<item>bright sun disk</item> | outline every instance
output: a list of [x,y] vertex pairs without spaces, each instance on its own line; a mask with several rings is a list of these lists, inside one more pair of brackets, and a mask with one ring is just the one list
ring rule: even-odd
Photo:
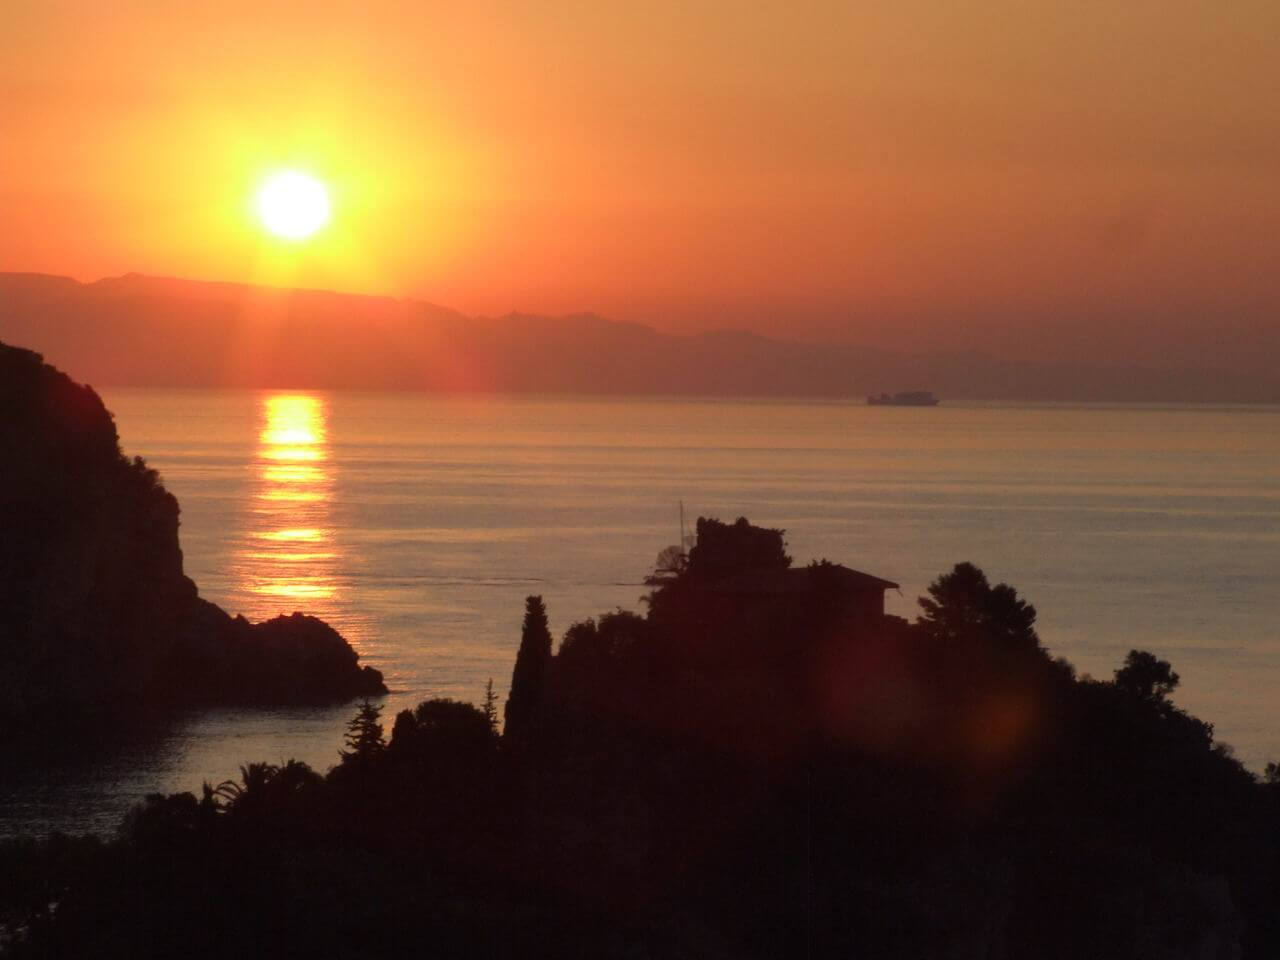
[[310,175],[296,171],[284,171],[274,175],[264,182],[257,194],[257,210],[264,226],[275,235],[291,239],[300,239],[310,236],[326,224],[330,216],[330,206],[327,191],[321,182]]

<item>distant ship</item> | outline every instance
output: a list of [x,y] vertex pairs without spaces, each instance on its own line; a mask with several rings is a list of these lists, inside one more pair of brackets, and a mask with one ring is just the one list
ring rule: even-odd
[[939,402],[939,398],[929,391],[906,391],[893,394],[882,393],[878,396],[868,396],[866,402],[870,405],[919,406],[936,406]]

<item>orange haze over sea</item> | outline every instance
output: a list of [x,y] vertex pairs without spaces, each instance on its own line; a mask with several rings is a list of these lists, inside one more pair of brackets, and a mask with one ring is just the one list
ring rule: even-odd
[[[132,272],[421,297],[473,314],[591,310],[677,332],[732,326],[767,334],[908,349],[986,347],[1011,357],[1109,358],[1169,365],[1203,360],[1218,336],[1274,337],[1280,170],[1280,6],[1270,0],[1061,4],[1057,2],[743,3],[226,3],[194,5],[124,0],[109,7],[61,2],[10,5],[0,35],[0,269],[66,274],[84,280]],[[254,217],[251,197],[264,178],[281,167],[308,171],[328,187],[333,221],[304,243],[269,237]]]

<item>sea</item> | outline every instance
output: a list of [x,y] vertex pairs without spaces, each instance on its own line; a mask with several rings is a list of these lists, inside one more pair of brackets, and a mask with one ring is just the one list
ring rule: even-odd
[[[1083,673],[1109,679],[1130,649],[1147,649],[1170,661],[1183,680],[1174,701],[1215,726],[1217,738],[1255,771],[1280,754],[1280,408],[1238,406],[994,404],[945,401],[937,407],[874,407],[851,401],[106,389],[125,453],[145,457],[180,501],[184,564],[204,597],[255,620],[300,610],[332,622],[388,681],[383,720],[427,698],[443,696],[480,703],[489,680],[501,698],[507,691],[527,595],[543,596],[557,637],[573,622],[620,608],[643,611],[644,579],[659,552],[690,534],[700,515],[782,528],[796,563],[826,558],[901,584],[887,596],[887,611],[911,619],[928,584],[959,561],[972,561],[1036,605],[1043,644]],[[0,835],[113,831],[129,808],[148,793],[193,790],[234,777],[244,762],[300,759],[323,771],[336,762],[352,704],[320,709],[222,709],[185,714],[146,736],[129,736],[84,755],[54,757],[0,776]]]

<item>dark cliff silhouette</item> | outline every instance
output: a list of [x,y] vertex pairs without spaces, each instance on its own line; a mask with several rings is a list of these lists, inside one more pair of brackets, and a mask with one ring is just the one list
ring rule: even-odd
[[[544,658],[517,744],[495,731],[490,712],[451,700],[431,700],[399,715],[386,742],[376,707],[364,703],[351,722],[340,762],[323,778],[301,764],[248,763],[237,778],[195,794],[153,795],[129,817],[115,841],[59,838],[0,845],[0,914],[13,956],[412,956],[425,946],[442,956],[1042,958],[1272,958],[1280,945],[1280,767],[1259,782],[1214,741],[1212,727],[1174,705],[1178,674],[1155,654],[1134,650],[1109,682],[1084,678],[1046,652],[1035,629],[1036,611],[1009,584],[991,584],[975,565],[959,564],[934,582],[915,622],[868,612],[866,575],[827,561],[793,569],[780,531],[702,519],[698,544],[685,564],[666,562],[644,616],[622,610],[569,626],[555,654]],[[716,588],[727,580],[762,584],[756,596]]]
[[1094,362],[1012,361],[977,351],[900,353],[846,344],[792,342],[734,330],[675,337],[636,323],[615,322],[590,314],[553,317],[513,313],[499,318],[469,317],[429,303],[389,298],[128,275],[82,284],[65,277],[0,273],[0,339],[31,345],[56,364],[100,385],[529,392],[545,393],[809,396],[857,398],[910,384],[926,385],[949,399],[1280,402],[1280,333],[1255,331],[1228,353],[1201,352],[1195,365],[1155,361],[1145,367]]
[[48,365],[36,353],[0,344],[0,655],[0,716],[52,721],[166,705],[322,702],[385,692],[378,671],[358,666],[356,653],[340,635],[319,620],[299,614],[253,625],[198,597],[196,585],[185,575],[178,536],[179,504],[141,459],[128,460],[120,452],[115,426],[97,394]]

